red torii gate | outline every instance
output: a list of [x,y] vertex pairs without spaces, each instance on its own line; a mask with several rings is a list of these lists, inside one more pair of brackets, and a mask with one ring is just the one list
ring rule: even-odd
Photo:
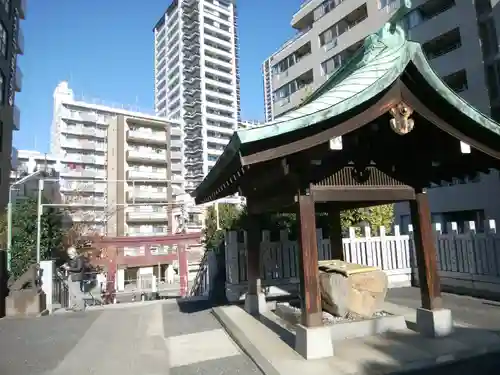
[[[188,268],[187,252],[186,246],[200,244],[202,236],[201,232],[194,233],[184,233],[160,236],[143,236],[101,237],[94,239],[92,244],[94,248],[106,248],[107,252],[106,256],[91,261],[93,265],[105,266],[107,269],[107,297],[112,300],[115,293],[115,279],[118,266],[138,267],[155,265],[159,263],[170,263],[177,259],[179,260],[180,293],[183,298],[187,294]],[[155,245],[166,245],[177,246],[177,252],[163,255],[155,255],[151,253],[151,247]],[[128,246],[145,246],[145,250],[144,255],[134,256],[125,256],[122,248]]]

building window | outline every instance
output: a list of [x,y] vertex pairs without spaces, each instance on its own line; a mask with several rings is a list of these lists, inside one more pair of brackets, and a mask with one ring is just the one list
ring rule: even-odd
[[6,57],[7,55],[7,32],[3,23],[0,22],[0,52],[3,57]]
[[10,10],[11,0],[0,0],[0,5],[4,7],[5,11],[9,16],[10,14]]
[[444,77],[443,76],[443,80],[449,87],[451,89],[457,93],[467,90],[468,86],[466,71],[465,70],[461,70]]
[[429,60],[433,59],[448,53],[461,47],[461,37],[460,32],[458,27],[454,29],[445,33],[429,41],[422,45],[422,47],[426,55]]
[[0,71],[0,105],[2,105],[4,104],[5,92],[5,76]]
[[328,75],[334,72],[339,68],[341,67],[342,63],[342,58],[341,54],[338,54],[321,63],[321,67],[322,69],[323,75]]

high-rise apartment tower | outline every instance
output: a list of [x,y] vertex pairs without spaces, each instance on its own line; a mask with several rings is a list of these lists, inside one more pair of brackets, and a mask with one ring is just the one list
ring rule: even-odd
[[174,0],[154,27],[155,51],[155,107],[157,115],[182,122],[183,135],[183,176],[186,182],[185,191],[191,191],[200,183],[221,154],[234,131],[238,129],[240,114],[240,102],[238,60],[237,15],[235,0]]

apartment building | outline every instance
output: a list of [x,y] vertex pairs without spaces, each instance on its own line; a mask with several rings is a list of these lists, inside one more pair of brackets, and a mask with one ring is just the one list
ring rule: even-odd
[[[298,30],[297,35],[282,45],[263,65],[266,119],[272,120],[300,105],[304,98],[322,84],[358,50],[366,36],[380,28],[400,5],[400,0],[379,0],[375,1],[357,0],[310,0],[305,2],[293,17],[291,25]],[[492,20],[477,23],[478,12],[486,13],[481,10],[476,11],[473,2],[452,0],[412,0],[413,9],[406,16],[405,22],[410,38],[422,44],[433,67],[444,80],[470,103],[488,114],[490,105],[484,74],[483,55],[481,49],[480,32],[489,38],[488,46],[494,45],[493,37],[497,35]],[[490,0],[482,0],[483,3],[491,4]],[[482,2],[475,1],[476,7]]]
[[[291,21],[291,26],[297,30],[297,34],[284,44],[263,63],[264,99],[266,121],[273,121],[300,105],[307,96],[322,84],[347,61],[361,46],[365,37],[379,29],[400,5],[400,0],[309,0],[304,2]],[[452,89],[474,106],[500,122],[500,76],[498,32],[500,13],[497,0],[460,1],[456,0],[412,0],[412,7],[403,21],[410,39],[420,42],[433,68]],[[497,198],[500,187],[500,177],[497,170],[487,175],[482,175],[466,180],[458,180],[429,189],[428,193],[435,222],[441,222],[474,220],[481,225],[485,218],[500,219],[500,198]],[[409,207],[405,204],[398,204],[396,208],[396,220],[406,228],[409,221]]]
[[183,191],[182,164],[182,133],[179,121],[171,120],[161,117],[88,103],[76,100],[72,91],[67,82],[61,82],[54,91],[54,108],[52,128],[51,154],[56,155],[60,162],[60,189],[63,201],[74,206],[72,217],[74,222],[84,223],[94,230],[114,236],[164,234],[172,230],[173,223],[172,210],[173,197]]
[[16,57],[24,53],[24,36],[20,21],[25,19],[27,2],[24,0],[0,0],[0,125],[1,129],[0,136],[0,159],[2,162],[0,165],[0,207],[6,207],[8,200],[9,179],[11,169],[12,145],[13,131],[20,130],[20,110],[15,104],[15,100],[16,92],[21,92],[23,76]]
[[[55,156],[31,150],[18,150],[13,146],[12,157],[12,169],[10,173],[10,184],[13,184],[23,178],[37,171],[44,171],[43,176],[49,179],[44,185],[43,192],[43,196],[48,200],[55,203],[60,203],[60,198],[59,183],[57,179],[58,176],[57,171],[61,165],[59,159]],[[12,200],[15,202],[22,198],[27,197],[36,198],[39,189],[38,180],[42,175],[38,175],[23,184],[15,186],[12,190]]]
[[181,121],[184,140],[183,146],[184,168],[183,173],[186,183],[186,191],[190,192],[200,183],[217,160],[233,133],[237,129],[240,116],[240,97],[238,63],[237,10],[234,0],[173,0],[154,28],[155,50],[155,109],[158,116]]

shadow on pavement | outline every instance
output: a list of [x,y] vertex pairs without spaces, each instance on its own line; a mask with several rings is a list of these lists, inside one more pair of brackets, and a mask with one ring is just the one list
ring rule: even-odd
[[177,302],[178,307],[180,312],[188,314],[209,310],[213,307],[213,305],[212,301],[208,300],[196,300],[182,299],[178,299]]
[[[500,348],[496,347],[496,351],[488,352],[479,352],[482,343],[476,339],[488,333],[500,336],[500,331],[495,331],[466,327],[457,327],[452,337],[460,337],[462,342],[467,342],[467,337],[471,337],[470,346],[478,348],[475,353],[470,349],[451,355],[447,348],[450,344],[448,338],[420,338],[416,342],[415,338],[403,333],[393,332],[385,334],[386,340],[365,344],[380,352],[381,356],[385,357],[387,363],[374,362],[367,362],[363,364],[365,374],[377,374],[436,375],[465,375],[472,374],[491,375],[500,373]],[[412,349],[419,350],[423,346],[430,348],[440,348],[442,363],[436,362],[431,368],[429,362],[425,365],[421,362],[411,362],[401,358]],[[484,346],[489,345],[485,341]],[[478,341],[476,346],[474,341]]]
[[55,369],[64,358],[77,344],[101,313],[96,311],[95,312],[64,314],[35,318],[8,318],[0,319],[0,375],[20,374],[25,375],[46,374]]

